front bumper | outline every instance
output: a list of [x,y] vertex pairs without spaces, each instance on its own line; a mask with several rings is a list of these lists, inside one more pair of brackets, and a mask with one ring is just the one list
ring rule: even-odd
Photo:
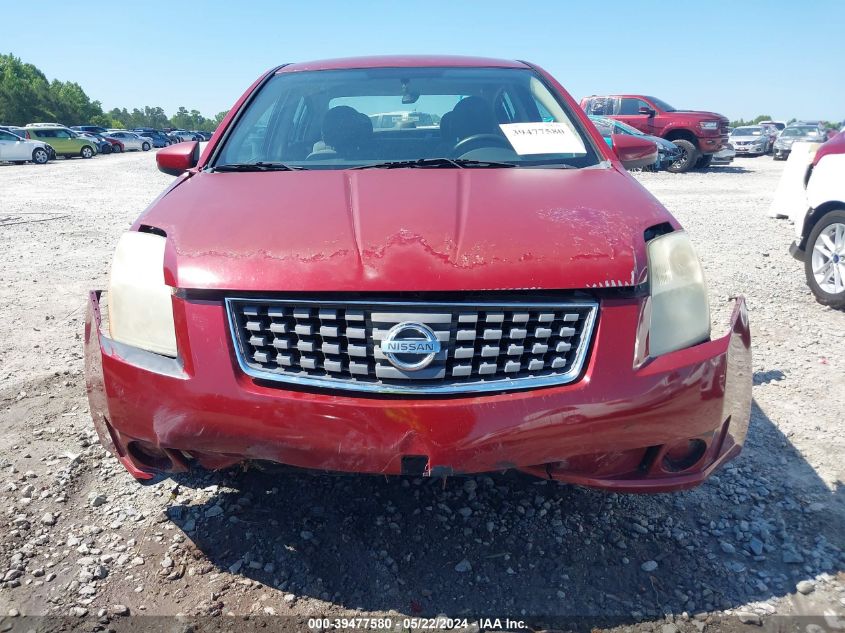
[[791,151],[791,148],[781,148],[775,147],[773,150],[773,157],[780,159],[780,158],[787,159]]
[[702,154],[713,154],[726,147],[729,141],[728,135],[720,132],[705,130],[700,133],[697,138],[698,148]]
[[[219,469],[246,460],[267,460],[304,468],[365,473],[449,475],[517,469],[555,480],[620,491],[659,492],[693,487],[740,451],[747,432],[751,402],[750,332],[744,300],[736,301],[729,332],[721,338],[651,360],[634,369],[633,353],[642,304],[638,299],[603,300],[585,375],[578,382],[558,387],[482,396],[442,398],[351,397],[334,393],[285,389],[256,382],[238,370],[222,301],[194,301],[174,296],[174,316],[181,359],[169,359],[118,343],[101,331],[100,292],[90,293],[85,329],[86,380],[92,417],[101,440],[137,479],[150,479],[158,472],[184,471],[194,465]],[[677,450],[694,444],[704,448],[696,461],[678,467]]]
[[766,153],[766,148],[757,146],[743,146],[735,145],[734,147],[737,155],[762,155]]

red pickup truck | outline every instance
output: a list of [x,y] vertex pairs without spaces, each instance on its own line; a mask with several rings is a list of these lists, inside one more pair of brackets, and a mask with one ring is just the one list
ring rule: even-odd
[[648,134],[665,138],[678,146],[682,153],[680,158],[668,167],[669,171],[681,173],[696,167],[708,167],[714,154],[727,145],[729,120],[717,113],[676,109],[660,99],[639,95],[613,95],[599,96],[593,95],[582,99],[580,105],[590,115],[604,116],[620,120]]

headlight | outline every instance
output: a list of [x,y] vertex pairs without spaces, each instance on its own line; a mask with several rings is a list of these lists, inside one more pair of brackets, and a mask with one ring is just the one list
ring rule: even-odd
[[708,339],[710,335],[710,312],[706,286],[701,265],[685,231],[677,231],[653,239],[647,244],[650,290],[650,320],[648,344],[649,356],[656,356],[688,347]]
[[699,123],[699,125],[702,129],[718,129],[719,125],[719,121],[703,121]]
[[119,240],[112,265],[109,287],[109,321],[111,337],[117,341],[167,356],[176,357],[177,353],[171,295],[171,288],[164,284],[163,262],[166,238],[151,233],[125,232]]

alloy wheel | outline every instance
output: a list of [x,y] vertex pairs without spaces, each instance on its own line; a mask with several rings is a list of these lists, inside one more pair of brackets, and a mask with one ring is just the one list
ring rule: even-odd
[[832,294],[845,293],[845,223],[832,223],[823,229],[819,234],[813,246],[812,257],[812,269],[814,277],[819,287],[825,292]]

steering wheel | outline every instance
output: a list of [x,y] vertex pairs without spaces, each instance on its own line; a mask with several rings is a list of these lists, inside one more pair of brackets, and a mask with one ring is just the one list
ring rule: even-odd
[[499,147],[507,149],[512,149],[512,147],[505,137],[500,135],[489,133],[482,133],[469,136],[456,143],[452,149],[451,153],[453,157],[457,157],[479,147]]

